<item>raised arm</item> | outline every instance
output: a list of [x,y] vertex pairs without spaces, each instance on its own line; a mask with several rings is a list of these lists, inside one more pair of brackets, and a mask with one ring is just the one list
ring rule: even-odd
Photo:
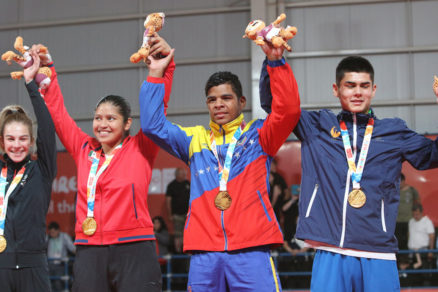
[[153,141],[162,148],[171,154],[188,163],[189,155],[188,147],[191,139],[190,134],[179,126],[167,121],[164,112],[164,105],[163,98],[165,95],[165,78],[163,78],[164,73],[167,66],[171,61],[173,57],[173,49],[170,54],[165,58],[157,59],[149,57],[149,75],[147,79],[143,84],[140,90],[139,98],[140,110],[140,118],[142,131]]
[[[167,42],[161,37],[156,33],[149,39],[151,47],[149,53],[152,56],[168,56],[171,52],[171,48]],[[164,72],[163,80],[165,86],[164,105],[165,114],[167,114],[168,103],[170,98],[171,91],[173,79],[173,75],[175,70],[175,65],[173,57],[172,57]]]
[[58,81],[57,74],[52,62],[49,66],[52,72],[50,87],[41,93],[43,93],[45,102],[53,120],[57,134],[64,146],[75,159],[77,154],[83,145],[84,139],[88,137],[88,135],[80,129],[68,113],[64,105],[64,100]]
[[298,122],[301,110],[298,88],[295,78],[291,69],[282,56],[283,52],[283,48],[275,48],[270,45],[266,44],[262,48],[267,56],[268,62],[267,70],[270,80],[270,90],[272,94],[272,102],[271,111],[267,117],[260,131],[260,142],[265,152],[270,155],[274,156],[283,143],[284,143]]
[[[150,48],[149,54],[158,58],[169,55],[171,52],[171,48],[167,42],[161,37],[156,33],[151,37],[149,38]],[[170,61],[163,74],[164,94],[163,100],[164,106],[164,114],[167,115],[167,110],[168,104],[170,97],[173,79],[173,76],[175,68],[175,64],[172,57]],[[141,142],[141,148],[144,154],[147,158],[152,165],[158,153],[159,147],[143,133],[141,131],[140,136]]]
[[38,54],[35,50],[30,50],[30,54],[34,61],[32,66],[24,70],[24,77],[26,84],[25,83],[30,98],[37,121],[38,128],[37,131],[37,137],[36,141],[37,147],[38,162],[44,175],[50,182],[55,178],[57,169],[56,159],[57,157],[56,149],[55,128],[52,119],[45,103],[38,90],[38,86],[34,79],[39,69],[40,61]]

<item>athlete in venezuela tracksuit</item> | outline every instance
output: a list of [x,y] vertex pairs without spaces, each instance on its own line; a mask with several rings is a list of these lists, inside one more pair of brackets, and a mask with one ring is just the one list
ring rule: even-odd
[[[308,111],[302,110],[300,119],[294,131],[301,143],[302,175],[298,225],[296,237],[305,240],[315,246],[326,261],[317,262],[316,257],[313,265],[325,270],[322,278],[312,278],[312,291],[396,291],[400,289],[395,257],[398,247],[394,233],[399,201],[399,188],[402,163],[407,161],[418,170],[438,167],[438,140],[433,141],[409,129],[403,120],[396,118],[378,119],[372,110],[367,114],[356,113],[357,131],[353,130],[353,113],[343,110],[337,115],[329,110],[324,109],[319,111]],[[352,188],[351,178],[340,130],[340,120],[345,121],[351,141],[357,135],[357,152],[359,157],[366,127],[370,117],[374,118],[374,127],[365,166],[360,184],[366,195],[366,203],[361,208],[354,208],[347,203],[347,197]],[[261,106],[270,113],[271,95],[266,60],[261,72],[260,87]],[[371,287],[345,287],[343,281],[353,283],[362,282]],[[337,275],[342,275],[342,281],[334,283],[336,287],[328,286]],[[340,261],[347,261],[350,269],[343,269],[336,264]],[[392,286],[391,290],[377,288]],[[363,272],[362,276],[355,274],[358,270]]]
[[[283,237],[268,197],[269,191],[268,176],[272,159],[291,132],[300,115],[298,88],[291,69],[284,60],[270,62],[268,68],[272,83],[273,101],[272,112],[265,120],[257,119],[247,123],[236,145],[232,161],[227,188],[232,199],[231,207],[223,212],[216,208],[214,202],[219,190],[218,163],[210,147],[210,134],[212,130],[218,148],[218,156],[222,163],[231,138],[244,119],[243,114],[221,127],[210,120],[210,130],[202,126],[182,127],[167,121],[163,113],[163,101],[164,87],[162,79],[149,76],[142,86],[140,93],[140,108],[141,126],[144,133],[165,150],[188,164],[191,171],[191,186],[190,203],[184,231],[184,251],[192,253],[188,287],[189,291],[239,291],[244,288],[248,291],[277,291],[281,289],[269,252],[269,245],[282,245]],[[273,283],[269,286],[258,286],[267,276]],[[261,256],[265,265],[256,264]]]

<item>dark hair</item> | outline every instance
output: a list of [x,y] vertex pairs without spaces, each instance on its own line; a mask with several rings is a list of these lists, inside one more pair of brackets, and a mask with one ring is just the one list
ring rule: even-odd
[[161,225],[159,230],[156,231],[159,232],[162,230],[167,230],[167,226],[163,218],[164,217],[159,216],[155,216],[152,220],[153,223],[156,219],[157,220],[160,222],[160,226]]
[[230,72],[226,71],[220,71],[222,72],[217,72],[211,75],[207,81],[205,87],[205,95],[208,96],[208,93],[211,88],[223,84],[230,84],[234,93],[237,95],[237,96],[239,100],[242,95],[242,87],[238,77],[234,74]]
[[53,221],[48,225],[48,227],[49,231],[51,229],[59,230],[60,228],[59,224],[57,222]]
[[33,136],[33,132],[32,121],[21,106],[17,105],[9,105],[5,107],[4,107],[2,111],[0,113],[0,136],[3,140],[4,136],[4,130],[6,125],[13,122],[18,122],[22,123],[26,126],[28,127],[29,132],[31,140],[32,142],[34,138]]
[[[95,111],[96,111],[101,104],[105,103],[109,103],[118,108],[118,112],[123,116],[123,120],[125,124],[131,116],[131,108],[129,102],[124,98],[120,96],[114,95],[107,95],[99,100],[96,106]],[[125,132],[125,136],[129,135],[129,130],[128,130],[126,131]]]
[[345,73],[353,72],[362,73],[369,73],[372,83],[374,83],[374,71],[373,67],[370,62],[366,59],[360,56],[350,56],[341,60],[338,65],[336,69],[336,83],[338,87],[341,81],[344,77]]
[[401,175],[401,181],[405,181],[405,176],[402,172]]
[[417,211],[423,212],[423,208],[421,204],[415,204],[414,206],[413,204],[412,211],[416,211],[419,210]]

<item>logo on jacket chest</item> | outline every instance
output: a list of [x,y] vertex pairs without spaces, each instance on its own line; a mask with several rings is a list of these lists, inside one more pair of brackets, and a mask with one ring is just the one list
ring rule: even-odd
[[333,126],[330,131],[331,136],[335,139],[339,137],[341,135],[340,130],[339,132],[336,126]]

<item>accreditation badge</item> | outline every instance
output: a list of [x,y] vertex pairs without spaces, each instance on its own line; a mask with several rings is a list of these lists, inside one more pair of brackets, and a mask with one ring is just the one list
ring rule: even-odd
[[224,211],[228,209],[231,205],[232,201],[231,197],[227,191],[220,191],[217,195],[215,199],[215,204],[216,208],[222,211]]
[[349,193],[348,197],[348,201],[351,206],[355,208],[360,208],[364,206],[366,202],[366,196],[364,192],[360,189],[354,189]]
[[82,225],[82,229],[85,235],[91,236],[92,235],[96,232],[97,228],[97,224],[94,218],[92,217],[88,217],[83,221]]

